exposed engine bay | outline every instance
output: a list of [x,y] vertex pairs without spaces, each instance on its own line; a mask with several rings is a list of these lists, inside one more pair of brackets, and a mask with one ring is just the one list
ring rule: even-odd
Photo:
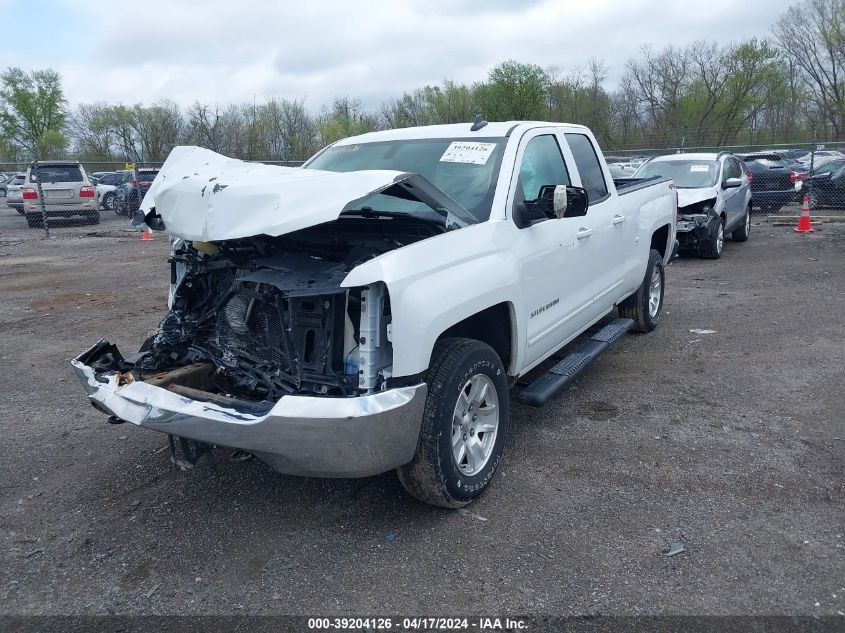
[[678,208],[679,218],[677,224],[677,237],[682,247],[694,249],[699,248],[710,239],[719,225],[720,217],[715,211],[716,199],[707,199]]
[[447,231],[444,224],[404,214],[369,214],[366,210],[279,237],[262,236],[215,242],[173,241],[170,307],[158,329],[137,354],[125,359],[101,349],[100,359],[91,358],[103,369],[115,369],[128,381],[141,380],[162,386],[187,397],[225,404],[270,401],[292,394],[354,396],[387,388],[391,377],[390,302],[384,283],[377,283],[361,288],[342,288],[340,284],[354,267],[381,254]]

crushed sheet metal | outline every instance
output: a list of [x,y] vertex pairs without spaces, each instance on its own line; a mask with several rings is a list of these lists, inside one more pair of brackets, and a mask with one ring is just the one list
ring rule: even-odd
[[162,218],[169,234],[188,240],[208,242],[237,239],[261,235],[277,236],[336,220],[343,211],[354,207],[364,198],[401,182],[410,181],[437,204],[465,222],[476,221],[464,209],[418,175],[395,171],[377,170],[338,172],[275,166],[232,159],[203,148],[180,145],[172,150],[142,202],[141,211],[146,218],[152,209]]

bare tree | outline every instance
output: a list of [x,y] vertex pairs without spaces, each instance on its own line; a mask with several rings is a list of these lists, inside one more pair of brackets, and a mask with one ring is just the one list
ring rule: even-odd
[[811,97],[817,109],[816,115],[829,132],[837,137],[845,130],[845,35],[845,0],[810,0],[808,2],[795,5],[780,18],[773,29],[775,36],[792,63],[803,71]]

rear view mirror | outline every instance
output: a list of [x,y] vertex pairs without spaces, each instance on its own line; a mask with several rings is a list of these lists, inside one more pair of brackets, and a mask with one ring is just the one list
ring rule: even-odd
[[742,182],[741,178],[729,178],[724,182],[723,189],[736,188],[742,186]]

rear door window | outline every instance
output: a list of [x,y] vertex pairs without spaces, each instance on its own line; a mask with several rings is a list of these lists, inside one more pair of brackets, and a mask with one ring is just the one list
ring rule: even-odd
[[592,205],[602,201],[609,195],[603,172],[596,152],[591,141],[586,135],[574,133],[566,133],[565,137],[568,143],[580,175],[583,187],[587,192],[589,204]]

